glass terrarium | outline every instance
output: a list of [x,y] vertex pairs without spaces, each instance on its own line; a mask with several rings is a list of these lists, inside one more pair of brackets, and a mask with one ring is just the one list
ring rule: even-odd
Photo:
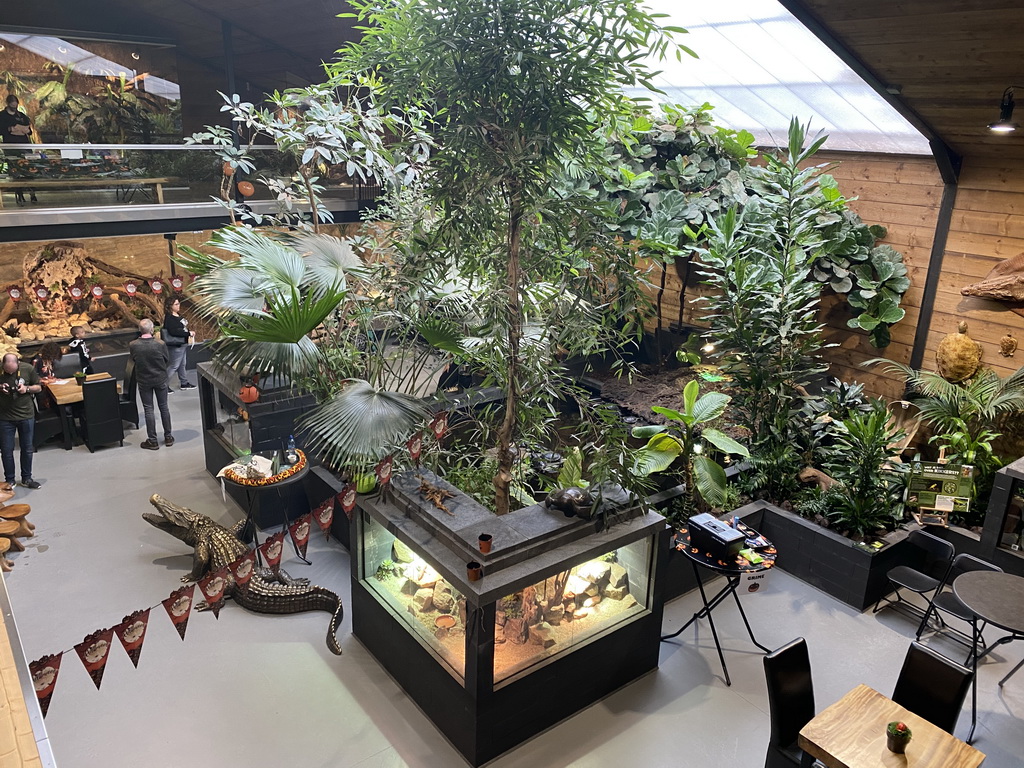
[[[1024,556],[1024,458],[1020,458],[997,471],[986,514],[982,536],[982,551],[1002,550]],[[1020,560],[1016,560],[1017,567],[1008,569],[1018,573]]]
[[[353,632],[472,764],[484,763],[657,666],[662,608],[657,573],[664,561],[657,554],[668,549],[665,519],[653,512],[644,513],[634,498],[617,505],[613,517],[583,520],[539,504],[498,517],[428,471],[394,475],[390,486],[371,496],[360,496],[353,520],[353,570],[352,613]],[[485,551],[478,545],[482,536],[490,545]],[[438,506],[429,499],[444,498]]]

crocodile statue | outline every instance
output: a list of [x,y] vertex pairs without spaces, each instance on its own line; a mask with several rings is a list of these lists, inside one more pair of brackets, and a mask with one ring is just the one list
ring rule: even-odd
[[[223,527],[205,515],[174,504],[155,493],[149,501],[157,511],[143,513],[143,518],[155,527],[193,547],[193,566],[190,572],[181,578],[182,582],[198,581],[208,573],[217,571],[248,552],[250,548],[237,537],[245,521],[240,522],[233,530]],[[324,609],[332,613],[327,638],[328,647],[334,653],[339,655],[343,652],[335,635],[343,616],[342,600],[334,592],[309,583],[308,579],[293,579],[282,570],[274,572],[266,568],[256,568],[245,590],[236,589],[229,570],[229,585],[224,593],[244,608],[261,613],[285,614]],[[197,605],[199,611],[207,606]]]

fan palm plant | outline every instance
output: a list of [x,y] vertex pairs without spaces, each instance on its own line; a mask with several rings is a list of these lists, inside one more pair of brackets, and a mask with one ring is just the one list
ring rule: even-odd
[[[366,362],[379,351],[351,329],[370,326],[363,308],[369,302],[367,284],[373,277],[345,239],[310,233],[286,234],[262,233],[242,227],[228,227],[215,233],[207,245],[239,254],[237,260],[225,260],[182,245],[176,263],[197,275],[192,292],[199,313],[217,322],[221,331],[213,346],[214,360],[239,372],[274,371],[310,388],[321,402],[299,425],[307,432],[309,448],[320,453],[329,466],[365,468],[393,450],[424,419],[425,409],[416,391],[397,391],[382,386],[388,366]],[[345,375],[346,364],[350,371],[374,371],[374,381]]]

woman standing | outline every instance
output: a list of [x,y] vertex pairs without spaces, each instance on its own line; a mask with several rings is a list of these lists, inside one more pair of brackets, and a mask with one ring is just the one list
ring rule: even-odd
[[180,389],[190,389],[196,387],[187,380],[186,367],[186,359],[187,345],[195,334],[188,330],[188,320],[180,315],[180,300],[176,298],[169,298],[165,306],[165,315],[163,327],[163,339],[168,348],[169,356],[169,361],[167,374],[168,378],[177,373]]

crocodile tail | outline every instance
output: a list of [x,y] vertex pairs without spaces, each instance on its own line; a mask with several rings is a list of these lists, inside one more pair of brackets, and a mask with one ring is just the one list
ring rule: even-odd
[[332,653],[338,655],[342,655],[342,649],[338,640],[336,634],[344,615],[343,603],[340,596],[338,596],[335,610],[334,610],[327,634],[327,644]]

